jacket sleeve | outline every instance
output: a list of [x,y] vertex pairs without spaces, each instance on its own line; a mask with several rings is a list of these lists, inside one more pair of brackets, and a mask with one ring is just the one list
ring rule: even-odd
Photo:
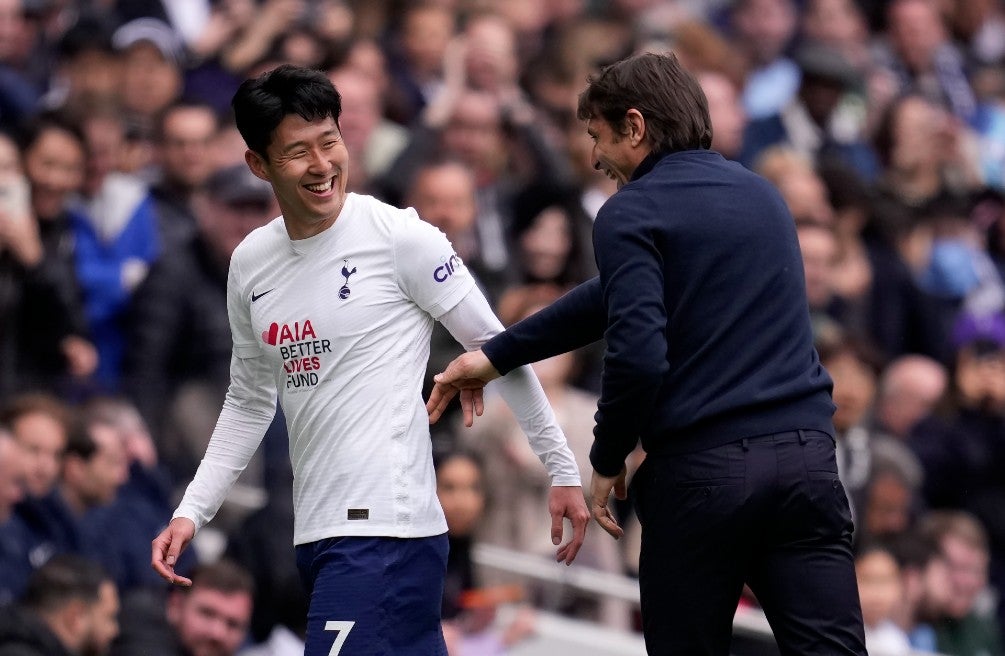
[[646,225],[647,217],[659,216],[659,209],[639,192],[622,190],[619,201],[605,205],[596,222],[594,235],[602,298],[607,310],[606,348],[591,460],[597,472],[607,476],[616,475],[637,443],[642,428],[648,419],[669,366],[667,360],[667,314],[665,305],[663,261],[650,228]]
[[599,279],[595,277],[571,290],[549,306],[513,325],[484,344],[482,350],[500,373],[505,374],[518,367],[577,349],[603,338],[607,319],[600,291]]

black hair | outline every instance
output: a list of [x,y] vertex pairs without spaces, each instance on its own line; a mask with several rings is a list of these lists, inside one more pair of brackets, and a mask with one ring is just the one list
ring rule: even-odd
[[307,121],[314,121],[332,117],[337,125],[341,110],[341,96],[329,79],[321,71],[285,64],[242,83],[233,97],[232,104],[237,128],[248,147],[267,160],[267,148],[277,127],[286,116],[295,114]]
[[211,104],[203,100],[187,97],[183,97],[172,102],[161,111],[158,116],[154,128],[154,137],[157,142],[163,142],[164,138],[164,127],[166,120],[176,112],[186,110],[202,110],[207,112],[212,116],[214,124],[214,130],[218,132],[222,123],[222,119],[218,110]]
[[23,156],[46,132],[51,130],[63,132],[80,144],[82,151],[87,152],[87,142],[81,127],[67,113],[58,111],[45,111],[36,115],[20,126],[16,133],[16,141]]
[[89,604],[96,602],[99,598],[101,585],[112,580],[99,564],[76,554],[61,554],[55,556],[31,574],[20,602],[26,607],[41,613],[56,611],[72,601],[81,600]]
[[96,51],[111,55],[115,53],[112,40],[113,26],[101,16],[92,14],[84,14],[62,35],[56,46],[56,52],[58,59],[64,61],[73,59],[85,52]]

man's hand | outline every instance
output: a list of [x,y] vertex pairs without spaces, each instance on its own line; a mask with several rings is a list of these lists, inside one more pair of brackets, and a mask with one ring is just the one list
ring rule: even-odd
[[481,416],[484,407],[482,390],[488,382],[501,376],[481,350],[466,352],[452,361],[443,372],[434,376],[435,384],[426,406],[430,424],[436,423],[442,415],[449,403],[459,391],[465,426],[469,427],[473,425],[474,415]]
[[618,524],[608,507],[609,500],[612,489],[617,499],[624,500],[627,496],[627,489],[626,482],[627,470],[624,466],[619,474],[613,477],[602,476],[595,469],[592,476],[590,495],[590,512],[599,525],[608,533],[616,539],[622,538],[624,531]]
[[151,563],[154,570],[168,582],[185,586],[192,586],[192,581],[175,573],[174,568],[180,554],[193,538],[195,533],[195,525],[190,519],[179,517],[171,520],[170,524],[152,541],[152,559]]
[[[582,489],[578,486],[551,486],[549,496],[549,511],[552,517],[551,536],[554,545],[560,545],[556,553],[556,560],[571,565],[581,547],[585,537],[586,527],[589,521],[589,513],[587,509]],[[561,544],[563,535],[563,520],[566,516],[570,519],[573,529],[572,539],[566,544]]]

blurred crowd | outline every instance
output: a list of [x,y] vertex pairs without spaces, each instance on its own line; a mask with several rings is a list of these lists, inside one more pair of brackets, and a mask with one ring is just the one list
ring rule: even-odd
[[[590,225],[614,184],[591,167],[589,138],[574,114],[578,92],[600,67],[638,51],[673,51],[697,77],[708,98],[714,149],[772,180],[792,212],[803,254],[809,309],[822,362],[833,377],[839,470],[856,520],[857,569],[869,647],[880,653],[1004,654],[1005,584],[1005,2],[987,0],[0,0],[0,605],[0,656],[10,644],[42,654],[301,654],[306,604],[293,559],[289,463],[282,409],[227,504],[179,570],[192,574],[193,588],[167,591],[150,569],[150,541],[167,520],[205,450],[227,387],[231,347],[225,297],[228,257],[244,235],[279,214],[270,187],[249,173],[228,104],[240,81],[284,62],[324,69],[343,96],[339,125],[351,156],[349,190],[410,207],[445,233],[506,324],[516,322],[594,274]],[[484,416],[468,431],[452,416],[432,428],[440,497],[450,525],[451,551],[444,610],[451,654],[499,654],[534,632],[534,609],[544,609],[626,630],[639,630],[637,607],[496,571],[473,562],[472,547],[487,543],[535,555],[550,554],[547,477],[505,404],[489,396]],[[534,365],[587,479],[602,352],[589,348]],[[637,566],[637,528],[628,503],[618,507],[628,538],[616,543],[592,526],[576,566],[632,576]],[[461,351],[444,329],[433,334],[429,377]],[[503,602],[526,609],[501,627],[493,612]]]

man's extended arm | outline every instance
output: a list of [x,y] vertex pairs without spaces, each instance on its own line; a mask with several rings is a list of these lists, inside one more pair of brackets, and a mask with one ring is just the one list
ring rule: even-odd
[[437,422],[451,401],[459,392],[466,426],[471,426],[474,416],[483,413],[482,389],[490,381],[521,366],[580,348],[598,340],[603,336],[606,319],[598,278],[594,278],[574,288],[549,306],[492,337],[477,350],[470,351],[453,360],[444,371],[434,377],[436,383],[426,404],[431,423]]
[[600,289],[599,278],[595,277],[579,285],[545,308],[515,324],[488,341],[481,348],[498,372],[504,374],[519,366],[535,362],[580,348],[601,339],[606,328],[607,316]]

